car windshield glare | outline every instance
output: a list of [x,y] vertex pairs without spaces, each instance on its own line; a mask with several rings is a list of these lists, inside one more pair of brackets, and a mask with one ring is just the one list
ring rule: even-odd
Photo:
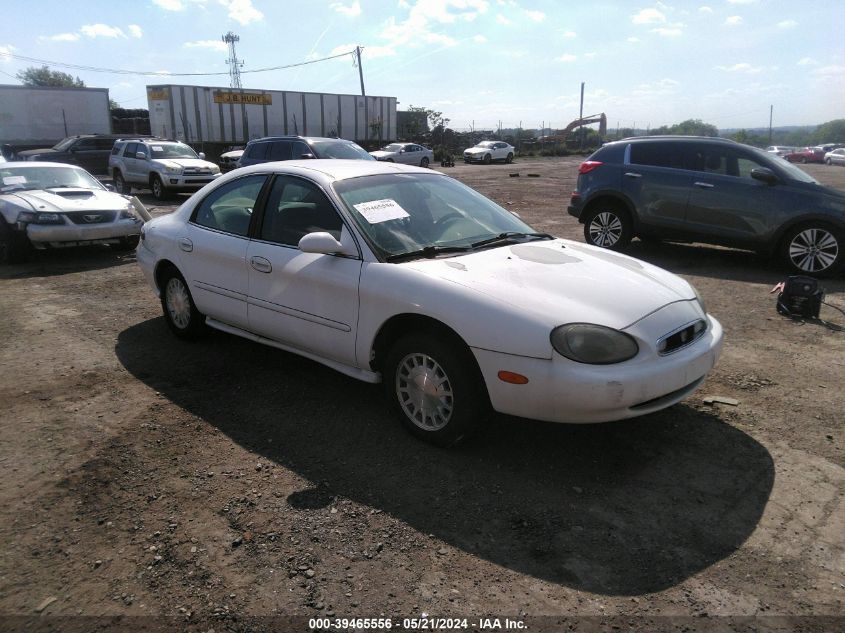
[[199,157],[193,149],[186,145],[179,143],[173,143],[169,144],[150,144],[151,158],[156,159],[190,158],[195,159]]
[[494,142],[490,141],[485,141],[483,142],[479,142],[476,146],[476,147],[485,148],[492,148],[494,144]]
[[318,154],[321,158],[340,159],[357,159],[374,160],[372,156],[361,147],[351,142],[341,142],[323,141],[312,143],[316,149]]
[[103,186],[94,178],[84,170],[72,167],[15,167],[11,164],[5,162],[0,169],[0,191],[23,190],[33,190],[57,188],[80,188],[94,190],[103,190]]
[[390,144],[389,145],[382,148],[382,151],[397,152],[401,150],[403,146],[399,144]]
[[533,233],[533,229],[514,215],[472,189],[451,178],[432,174],[384,174],[356,178],[335,182],[334,188],[360,229],[367,237],[379,257],[383,258],[428,248],[471,247],[473,243],[506,233]]
[[73,144],[76,139],[75,137],[67,137],[56,144],[51,149],[58,151],[63,151],[69,148]]

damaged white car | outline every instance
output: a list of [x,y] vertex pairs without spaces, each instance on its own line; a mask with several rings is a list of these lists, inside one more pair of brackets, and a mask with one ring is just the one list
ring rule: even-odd
[[130,250],[136,248],[146,212],[141,204],[129,197],[109,191],[95,178],[82,168],[66,164],[42,162],[30,163],[0,163],[0,263],[17,263],[25,260],[33,249],[55,248],[91,244],[107,244],[118,250]]

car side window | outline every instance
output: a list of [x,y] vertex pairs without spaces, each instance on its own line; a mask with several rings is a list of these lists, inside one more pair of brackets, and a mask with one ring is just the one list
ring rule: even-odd
[[205,227],[244,237],[248,235],[253,210],[266,178],[266,175],[252,175],[235,180],[217,188],[203,199],[194,212],[192,220],[195,224]]
[[74,149],[78,151],[90,151],[96,149],[95,139],[81,139],[74,145]]
[[125,147],[123,154],[124,157],[130,158],[134,158],[137,151],[138,143],[128,143]]
[[137,152],[144,154],[145,158],[149,156],[149,150],[147,146],[141,143],[140,143],[136,145],[137,149]]
[[270,143],[256,143],[247,148],[248,158],[253,159],[265,159],[267,155],[267,151],[269,147]]
[[112,155],[116,155],[120,153],[121,151],[125,146],[120,144],[115,144],[112,149],[111,153]]
[[291,146],[291,155],[292,159],[297,160],[301,158],[305,154],[309,154],[314,155],[314,153],[310,146],[305,143],[301,141],[294,141]]
[[313,232],[328,232],[339,241],[343,222],[331,202],[317,186],[306,180],[288,176],[277,176],[269,193],[259,236],[260,240],[296,247],[303,236]]
[[766,167],[750,157],[740,153],[735,156],[736,158],[735,173],[730,175],[735,175],[742,178],[751,178],[751,172],[753,169]]
[[267,158],[272,161],[283,161],[291,159],[291,149],[289,141],[277,141],[269,144],[270,145],[270,149],[268,153]]
[[665,167],[677,169],[684,169],[684,163],[680,144],[676,143],[654,142],[646,142],[642,143],[631,143],[630,162],[632,164],[648,166]]

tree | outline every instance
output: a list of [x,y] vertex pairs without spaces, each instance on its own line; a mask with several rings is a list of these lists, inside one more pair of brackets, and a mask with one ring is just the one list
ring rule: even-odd
[[114,100],[110,98],[109,101],[109,110],[111,111],[116,110],[121,108],[120,104]]
[[26,86],[72,87],[85,87],[84,83],[78,76],[75,78],[68,74],[58,71],[53,71],[45,65],[39,68],[37,67],[29,67],[24,70],[17,73],[16,77]]
[[812,135],[813,142],[819,143],[834,142],[845,142],[845,119],[836,119],[819,125]]

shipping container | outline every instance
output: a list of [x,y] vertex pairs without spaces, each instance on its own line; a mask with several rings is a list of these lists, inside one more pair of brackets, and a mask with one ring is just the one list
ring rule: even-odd
[[109,134],[111,130],[108,89],[97,88],[35,87],[16,85],[0,85],[0,142],[18,147],[49,147],[65,137],[80,134]]
[[253,139],[272,135],[333,136],[360,142],[392,140],[396,138],[396,97],[241,89],[180,85],[147,85],[151,133],[166,138],[173,138],[193,144],[211,143],[215,144],[242,145]]

